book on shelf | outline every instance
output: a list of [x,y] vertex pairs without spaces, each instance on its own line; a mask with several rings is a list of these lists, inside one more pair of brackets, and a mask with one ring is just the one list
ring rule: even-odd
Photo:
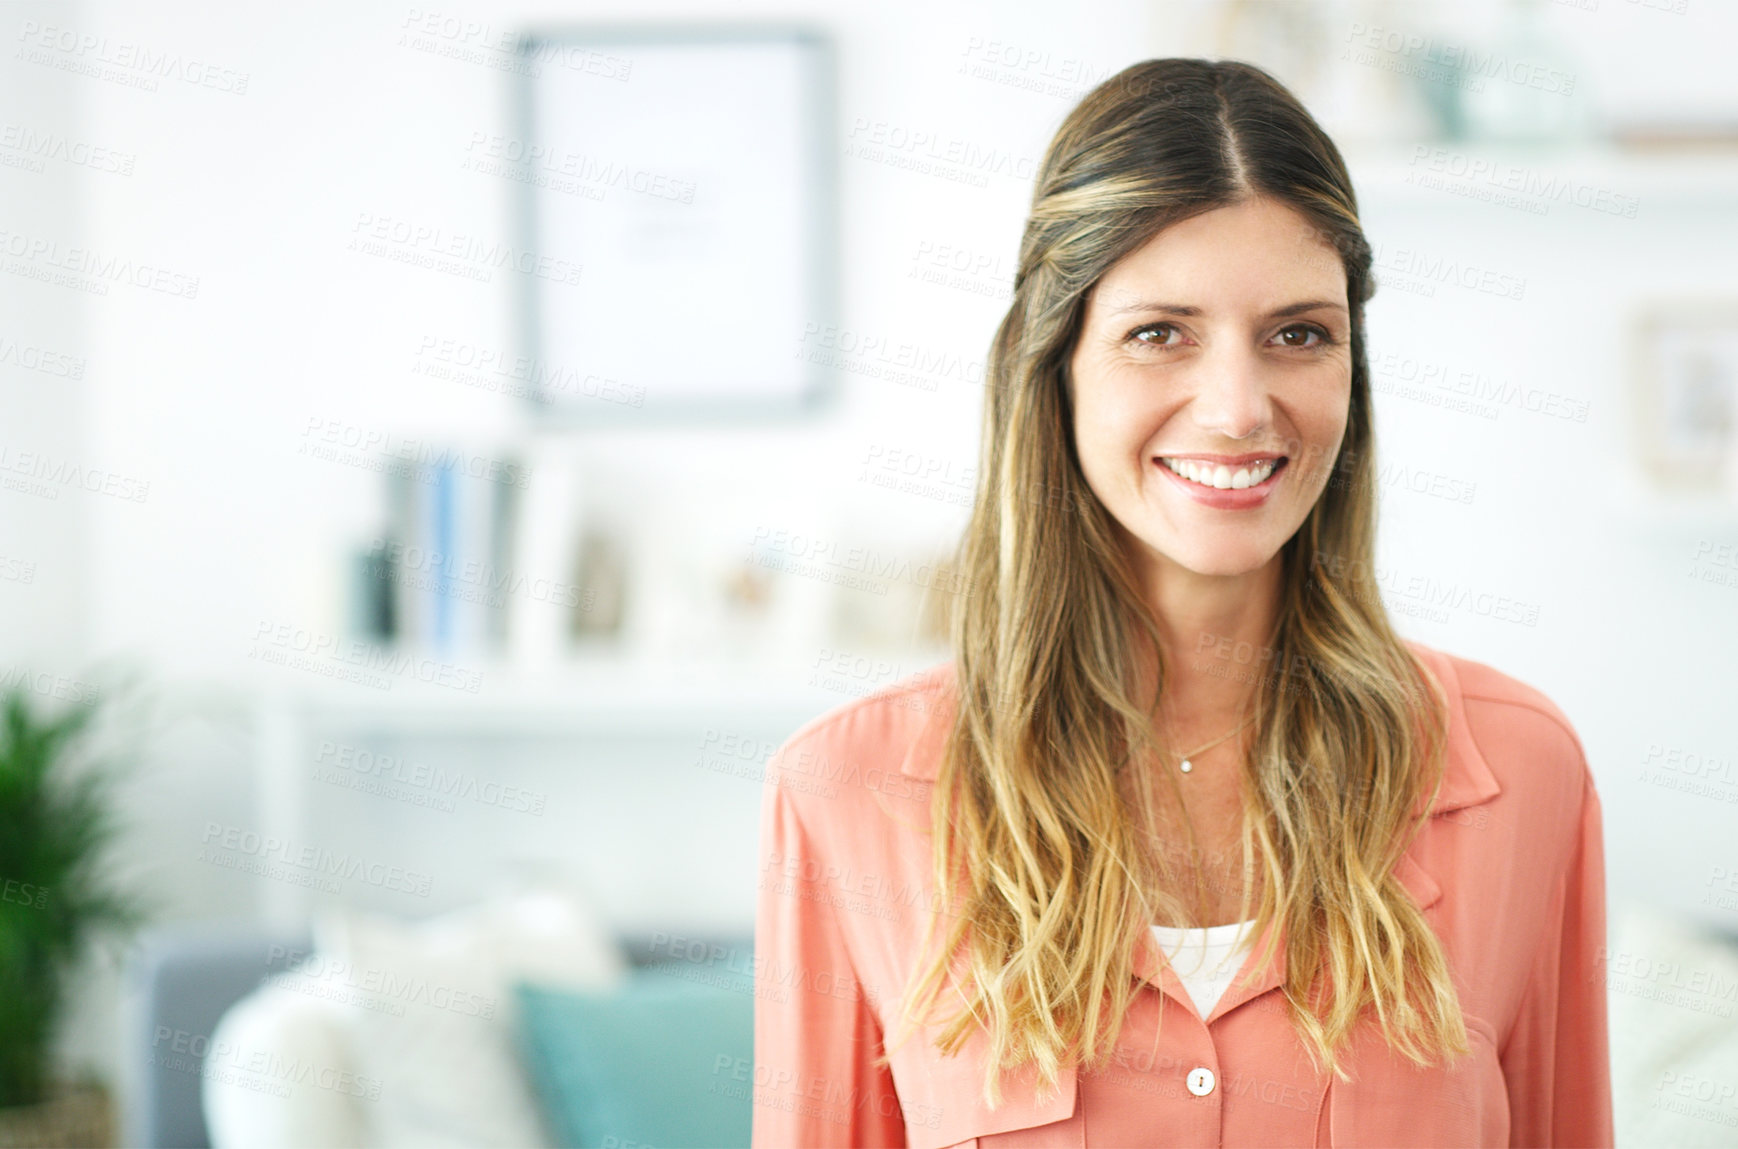
[[434,462],[385,469],[385,524],[380,538],[357,559],[351,610],[351,631],[381,641],[444,658],[481,657],[500,652],[506,641],[512,582],[509,566],[518,507],[517,467],[465,466],[465,459],[450,451]]

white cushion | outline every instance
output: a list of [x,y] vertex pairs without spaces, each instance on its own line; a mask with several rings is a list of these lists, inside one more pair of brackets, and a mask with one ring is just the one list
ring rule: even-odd
[[267,984],[229,1008],[212,1034],[203,1069],[201,1105],[214,1149],[304,1149],[309,1146],[357,1149],[370,1143],[365,1108],[382,1096],[382,1083],[357,1076],[351,1063],[346,1013],[319,995],[318,981],[291,974]]
[[610,987],[624,975],[627,962],[586,901],[574,892],[543,888],[418,923],[356,913],[335,913],[315,921],[316,950],[343,971],[363,1006],[352,1010],[353,1060],[358,1072],[380,1084],[379,1098],[368,1105],[370,1144],[385,1149],[467,1149],[486,1146],[549,1146],[538,1116],[532,1086],[517,1057],[512,984],[517,978],[581,989]]

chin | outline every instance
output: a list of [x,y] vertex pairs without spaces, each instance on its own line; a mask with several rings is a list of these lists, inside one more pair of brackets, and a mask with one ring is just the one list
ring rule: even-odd
[[1271,562],[1278,553],[1278,547],[1238,544],[1152,547],[1176,564],[1199,575],[1228,577],[1247,574],[1260,570]]

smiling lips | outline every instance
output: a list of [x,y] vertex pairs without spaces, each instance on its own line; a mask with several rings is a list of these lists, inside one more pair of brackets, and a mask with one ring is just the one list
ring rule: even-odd
[[1226,456],[1158,456],[1157,461],[1174,474],[1200,487],[1217,490],[1241,490],[1258,486],[1270,478],[1287,461],[1285,456],[1273,454],[1230,457]]

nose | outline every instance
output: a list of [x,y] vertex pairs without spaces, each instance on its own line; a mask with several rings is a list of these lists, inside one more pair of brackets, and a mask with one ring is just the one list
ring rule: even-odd
[[1190,404],[1190,418],[1200,429],[1234,440],[1242,440],[1265,429],[1271,419],[1271,401],[1259,356],[1246,349],[1223,349],[1214,362],[1201,364],[1194,397]]

